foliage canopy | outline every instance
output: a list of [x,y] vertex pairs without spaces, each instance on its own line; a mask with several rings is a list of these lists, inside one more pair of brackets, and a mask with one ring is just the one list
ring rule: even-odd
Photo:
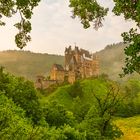
[[[38,92],[30,81],[26,81],[25,79],[16,77],[7,73],[0,67],[0,132],[0,139],[5,140],[9,139],[13,139],[17,140],[20,138],[24,139],[41,140],[51,139],[60,140],[88,140],[93,139],[97,140],[102,139],[102,140],[119,138],[123,134],[120,130],[113,122],[113,120],[116,115],[120,117],[128,117],[140,114],[139,108],[140,106],[140,82],[134,79],[129,81],[124,84],[119,85],[118,83],[112,81],[105,77],[101,76],[97,78],[92,79],[87,79],[74,84],[75,85],[65,85],[59,88],[54,92],[50,95],[46,96]],[[70,95],[70,91],[73,93]],[[77,91],[76,93],[71,91]],[[122,98],[125,97],[125,100]]]

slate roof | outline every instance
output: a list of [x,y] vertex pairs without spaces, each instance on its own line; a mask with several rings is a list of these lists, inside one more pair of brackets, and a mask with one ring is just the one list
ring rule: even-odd
[[55,67],[58,69],[56,70],[63,71],[64,71],[64,69],[62,65],[58,64],[54,64],[54,68]]
[[82,49],[80,49],[81,51],[82,56],[84,53],[85,55],[85,57],[91,58],[91,53],[90,55],[89,51]]

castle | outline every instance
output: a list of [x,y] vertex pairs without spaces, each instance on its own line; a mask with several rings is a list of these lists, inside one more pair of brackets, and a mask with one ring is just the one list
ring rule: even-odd
[[62,65],[58,64],[54,64],[51,69],[50,74],[50,79],[48,80],[46,80],[44,76],[38,76],[35,85],[38,88],[43,89],[48,87],[51,85],[58,83],[62,83],[65,81],[66,81],[72,84],[73,83],[77,80],[80,79],[88,78],[94,76],[98,76],[99,74],[99,62],[97,56],[94,54],[89,53],[89,51],[83,49],[79,49],[76,45],[74,49],[70,46],[69,47],[65,49],[65,61],[64,68]]
[[64,82],[66,80],[70,83],[74,83],[75,81],[79,79],[88,78],[94,76],[98,76],[99,74],[99,62],[97,56],[90,53],[89,52],[89,51],[83,49],[79,49],[76,45],[74,49],[70,46],[69,47],[65,49],[65,61],[64,68],[62,65],[56,64],[53,65],[50,74],[50,80],[61,82]]

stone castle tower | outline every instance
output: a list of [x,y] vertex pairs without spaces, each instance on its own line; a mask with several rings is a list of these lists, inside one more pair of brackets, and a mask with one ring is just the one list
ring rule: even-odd
[[66,75],[68,79],[69,82],[72,83],[77,79],[86,78],[93,76],[98,76],[99,74],[99,61],[96,55],[90,54],[89,51],[83,49],[79,49],[76,45],[74,50],[73,51],[70,45],[69,47],[65,49],[65,67]]

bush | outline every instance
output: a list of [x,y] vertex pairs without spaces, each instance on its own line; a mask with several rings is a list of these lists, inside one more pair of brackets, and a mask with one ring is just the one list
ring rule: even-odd
[[26,140],[27,139],[29,138],[32,128],[31,123],[25,116],[25,114],[24,110],[19,107],[16,106],[13,101],[9,100],[3,93],[0,93],[0,139],[3,140],[7,140],[12,139],[17,140],[21,139],[21,138]]
[[42,119],[43,116],[41,106],[40,108],[40,104],[38,100],[37,91],[35,89],[33,82],[23,79],[25,78],[19,77],[19,78],[6,73],[2,71],[1,70],[0,77],[0,91],[1,91],[10,99],[12,99],[15,104],[25,110],[26,116],[31,118],[35,124],[39,123],[40,119]]
[[75,119],[72,112],[69,111],[65,109],[63,105],[60,104],[56,101],[51,101],[47,103],[44,107],[44,112],[46,120],[46,121],[49,125],[50,126],[56,126],[57,128],[64,125],[65,124],[70,124],[68,125],[73,126],[75,123]]
[[76,96],[82,97],[83,96],[83,92],[82,87],[80,83],[80,81],[76,81],[76,83],[75,81],[71,87],[70,87],[69,91],[68,91],[70,95],[74,98],[78,97]]

